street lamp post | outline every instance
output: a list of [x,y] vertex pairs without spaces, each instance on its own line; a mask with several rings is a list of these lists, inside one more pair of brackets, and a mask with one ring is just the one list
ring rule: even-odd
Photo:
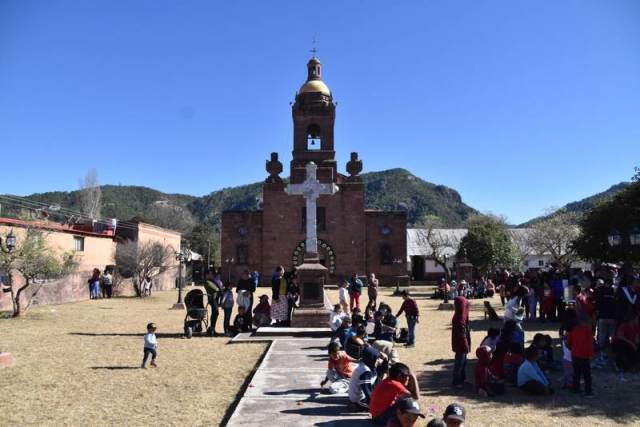
[[176,258],[179,262],[178,275],[178,300],[176,304],[174,304],[173,309],[185,309],[186,307],[183,301],[182,293],[183,287],[182,266],[184,262],[189,260],[191,254],[189,249],[182,249],[180,252],[176,253]]
[[2,242],[2,238],[0,236],[0,250],[5,253],[11,253],[16,246],[16,242],[17,240],[15,235],[12,229],[7,236],[6,236],[5,242],[6,240],[6,249]]
[[227,263],[228,277],[228,281],[230,284],[231,280],[231,271],[230,264],[234,262],[235,261],[234,258],[230,257],[227,257],[225,260],[226,265]]
[[[11,253],[15,249],[16,245],[16,237],[12,229],[5,238],[6,248],[2,241],[2,239],[0,236],[0,251],[4,253]],[[3,292],[11,292],[11,273],[9,272],[9,276],[10,282],[7,284],[3,284],[1,279],[0,281],[0,285],[7,286],[7,288],[3,288]]]
[[633,272],[631,257],[634,247],[640,246],[640,230],[636,225],[629,230],[628,240],[623,238],[622,234],[617,230],[612,230],[608,235],[608,242],[610,246],[615,248],[622,247],[625,251],[624,278],[626,286],[630,285],[629,278]]
[[449,277],[447,264],[449,257],[450,256],[446,254],[442,256],[444,260],[443,262],[443,266],[445,277],[445,285],[443,288],[444,300],[442,301],[446,304],[450,303],[449,302],[449,291],[448,293],[445,286],[450,285],[449,281]]
[[[400,293],[399,283],[400,275],[396,274],[397,281],[396,285],[396,289],[394,293],[394,295],[400,295],[401,291]],[[402,258],[395,258],[391,261],[395,265],[393,266],[398,266],[402,264],[403,262]],[[397,274],[397,268],[394,268],[394,269]]]

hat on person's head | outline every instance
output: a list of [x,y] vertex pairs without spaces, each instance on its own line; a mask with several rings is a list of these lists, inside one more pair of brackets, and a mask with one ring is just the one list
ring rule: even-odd
[[346,315],[342,317],[342,321],[345,322],[352,322],[352,320],[351,316],[347,315]]
[[466,414],[465,408],[461,405],[457,403],[454,403],[447,406],[444,415],[445,422],[448,419],[453,419],[465,422]]
[[595,283],[597,284],[595,285],[603,285],[604,283],[605,282],[601,279],[597,279]]
[[446,279],[445,278],[441,278],[439,281],[439,283],[445,283],[446,281]]
[[269,298],[268,295],[264,294],[259,297],[260,300],[264,299],[268,299]]
[[413,414],[418,415],[423,418],[425,418],[425,414],[422,412],[420,407],[417,401],[410,397],[400,398],[396,407],[399,410],[404,413],[409,413]]
[[384,314],[381,310],[377,310],[374,314],[374,317],[380,316],[384,316]]
[[451,286],[456,286],[457,284],[458,283],[454,280],[451,281]]
[[467,281],[465,280],[461,280],[459,283],[462,285],[467,285]]

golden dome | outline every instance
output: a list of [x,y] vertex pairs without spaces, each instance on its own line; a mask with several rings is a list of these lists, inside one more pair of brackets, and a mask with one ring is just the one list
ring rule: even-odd
[[332,95],[331,94],[328,87],[326,85],[322,80],[309,80],[303,84],[299,91],[299,93],[319,92],[328,96]]

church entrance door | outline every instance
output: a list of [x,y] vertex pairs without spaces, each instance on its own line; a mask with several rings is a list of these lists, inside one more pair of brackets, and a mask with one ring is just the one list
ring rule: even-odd
[[411,256],[412,264],[412,275],[414,280],[419,281],[424,280],[424,276],[425,262],[424,257],[420,256]]

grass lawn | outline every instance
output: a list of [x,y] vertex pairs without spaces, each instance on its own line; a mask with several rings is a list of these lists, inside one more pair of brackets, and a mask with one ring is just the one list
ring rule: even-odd
[[[169,310],[176,299],[176,291],[156,292],[149,299],[121,298],[109,300],[86,301],[55,306],[34,307],[22,319],[0,318],[0,350],[12,352],[17,366],[0,371],[0,392],[3,404],[0,413],[0,425],[27,425],[192,426],[220,424],[267,347],[264,343],[238,344],[228,345],[229,338],[194,337],[191,341],[182,338],[184,312]],[[401,360],[417,373],[421,388],[420,402],[424,409],[434,408],[436,416],[442,413],[447,404],[456,401],[467,407],[469,426],[605,426],[638,424],[636,412],[640,401],[640,380],[637,373],[628,375],[628,382],[620,382],[612,371],[596,371],[594,375],[594,400],[560,391],[562,372],[553,372],[550,380],[559,392],[553,396],[525,397],[516,389],[509,389],[507,395],[492,400],[482,399],[471,389],[455,390],[450,387],[453,358],[450,342],[450,323],[453,311],[437,311],[438,301],[429,300],[430,290],[417,289],[413,292],[421,308],[421,321],[418,326],[416,348],[399,349]],[[145,328],[150,321],[158,325],[158,368],[140,369]],[[474,346],[480,343],[491,323],[483,320],[482,301],[472,301],[471,321],[473,329],[472,339]],[[525,324],[527,343],[538,330],[557,337],[556,324]],[[397,310],[402,300],[387,289],[379,297]],[[473,381],[474,355],[467,369],[467,378]],[[493,305],[501,315],[499,299],[493,298]],[[329,294],[331,301],[337,301],[337,291],[331,290]],[[556,341],[556,355],[560,358],[561,352]],[[221,331],[222,314],[216,330]]]

